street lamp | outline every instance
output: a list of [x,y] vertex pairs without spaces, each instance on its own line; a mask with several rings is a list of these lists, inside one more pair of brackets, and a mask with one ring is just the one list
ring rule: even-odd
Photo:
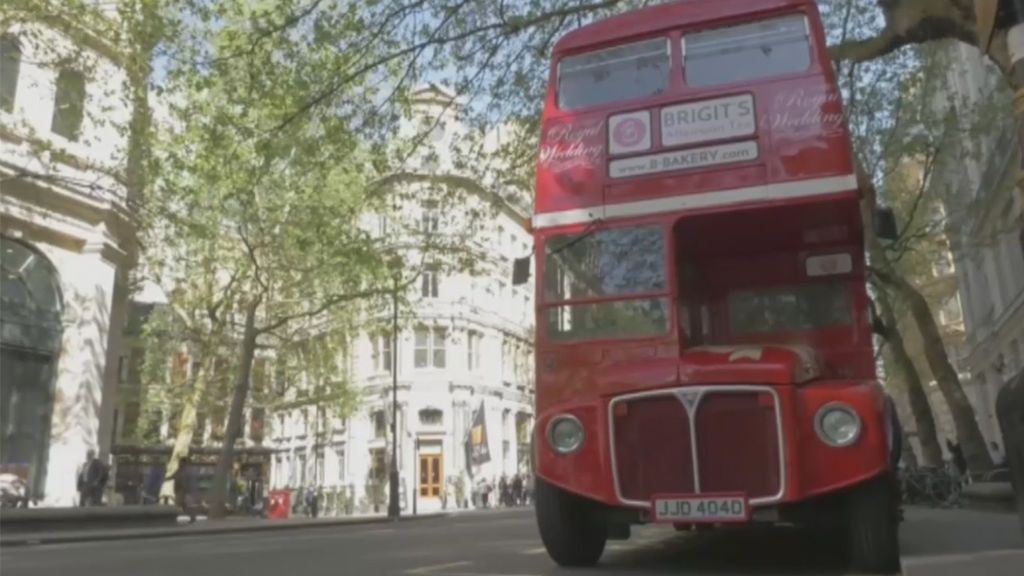
[[398,296],[399,282],[398,278],[399,268],[394,266],[394,281],[392,293],[392,342],[391,346],[392,396],[391,432],[392,444],[389,480],[389,496],[388,517],[396,521],[400,516],[399,493],[399,475],[397,459],[397,422],[398,414],[397,391],[398,387],[397,370],[398,346]]

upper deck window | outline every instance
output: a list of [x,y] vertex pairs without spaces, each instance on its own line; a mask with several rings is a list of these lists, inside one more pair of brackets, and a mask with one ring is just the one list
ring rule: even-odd
[[688,85],[698,87],[722,85],[805,71],[810,67],[811,61],[809,30],[806,17],[800,13],[747,24],[698,32],[684,35],[683,44],[685,78]]
[[563,58],[558,66],[558,104],[561,109],[574,109],[656,95],[667,89],[670,75],[670,56],[668,40],[664,38],[657,38]]

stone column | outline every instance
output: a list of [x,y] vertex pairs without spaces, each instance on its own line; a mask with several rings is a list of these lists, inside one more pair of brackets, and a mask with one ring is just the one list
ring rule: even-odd
[[68,256],[58,260],[65,305],[64,330],[54,397],[45,499],[46,505],[69,506],[77,503],[76,479],[78,470],[85,461],[87,449],[101,453],[103,448],[109,448],[109,440],[101,437],[101,430],[111,430],[114,394],[106,395],[107,362],[113,352],[110,348],[112,330],[120,332],[120,325],[111,325],[117,274],[117,266],[99,250],[88,250],[83,253]]

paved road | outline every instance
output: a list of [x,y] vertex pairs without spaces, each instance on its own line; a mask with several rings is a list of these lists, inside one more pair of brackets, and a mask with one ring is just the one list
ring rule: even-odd
[[[567,572],[553,566],[540,546],[531,511],[508,511],[406,523],[305,529],[259,533],[54,545],[3,549],[0,560],[4,576],[64,576],[75,573],[102,576],[223,576],[230,573],[251,576],[377,576],[544,576],[560,574],[587,575],[790,575],[844,575],[835,551],[803,535],[782,531],[695,535],[674,533],[670,528],[646,527],[636,529],[630,542],[612,542],[598,569]],[[963,511],[909,510],[903,530],[904,553],[911,564],[938,555],[989,554],[1005,563],[1021,561],[996,551],[1013,550],[1024,553],[1024,543],[1013,516]]]

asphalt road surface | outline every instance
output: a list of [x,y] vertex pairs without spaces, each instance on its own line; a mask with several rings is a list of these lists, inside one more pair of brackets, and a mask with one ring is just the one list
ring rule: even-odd
[[[567,571],[557,568],[548,558],[539,541],[531,510],[519,510],[474,514],[396,524],[378,524],[157,539],[50,545],[0,549],[0,570],[4,576],[66,576],[71,573],[101,576],[320,576],[417,576],[544,576],[560,574],[587,575],[831,575],[847,574],[835,550],[806,534],[778,530],[699,534],[674,532],[670,527],[635,527],[631,541],[610,542],[600,565],[595,569]],[[967,559],[980,555],[1014,554],[1024,549],[1014,516],[966,511],[917,510],[909,510],[902,536],[905,564],[939,556]],[[1020,557],[1004,556],[1019,569]]]

